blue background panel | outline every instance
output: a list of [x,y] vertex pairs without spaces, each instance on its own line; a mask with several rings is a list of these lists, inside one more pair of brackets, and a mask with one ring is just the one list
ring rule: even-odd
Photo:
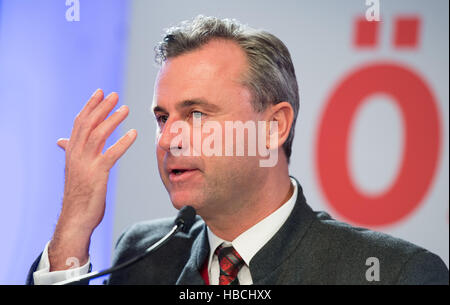
[[[128,29],[128,0],[105,1],[101,0],[80,1],[80,21],[70,23],[66,19],[66,12],[69,8],[64,1],[2,0],[0,5],[0,128],[2,136],[0,154],[0,186],[1,190],[0,209],[0,237],[3,245],[0,254],[0,284],[22,284],[32,262],[51,238],[61,206],[64,182],[64,152],[56,146],[56,140],[61,137],[69,137],[74,118],[96,88],[103,88],[106,95],[113,90],[121,94]],[[115,181],[115,168],[110,177],[105,218],[92,237],[91,255],[94,269],[106,268],[110,263]],[[107,145],[114,143],[120,135],[115,132],[108,141]]]

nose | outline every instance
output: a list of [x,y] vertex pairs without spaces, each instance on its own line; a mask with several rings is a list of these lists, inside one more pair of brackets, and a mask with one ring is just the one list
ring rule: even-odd
[[164,126],[157,131],[157,144],[159,148],[176,156],[183,154],[184,155],[189,151],[190,143],[190,127],[188,123],[184,121],[180,120],[176,120],[172,121],[169,119],[164,125]]

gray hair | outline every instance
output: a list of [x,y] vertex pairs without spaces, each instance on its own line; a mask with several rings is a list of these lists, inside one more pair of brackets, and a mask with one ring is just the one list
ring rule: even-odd
[[273,35],[263,30],[256,30],[244,25],[233,19],[221,19],[214,17],[207,17],[200,15],[191,20],[182,22],[177,26],[167,29],[163,40],[155,48],[157,64],[161,64],[166,60],[199,48],[211,40],[217,38],[227,39],[236,42],[246,54],[249,65],[248,71],[243,77],[243,83],[251,92],[253,99],[252,103],[255,111],[262,112],[269,106],[285,101],[289,102],[294,112],[294,119],[287,139],[283,146],[284,151],[289,162],[292,150],[292,146],[295,130],[295,125],[299,109],[299,99],[298,86],[294,68],[289,51],[282,41]]

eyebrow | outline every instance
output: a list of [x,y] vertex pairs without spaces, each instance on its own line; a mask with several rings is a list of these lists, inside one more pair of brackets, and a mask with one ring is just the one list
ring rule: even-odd
[[[199,106],[203,108],[212,112],[216,112],[220,110],[220,107],[214,104],[209,103],[209,102],[202,98],[197,98],[193,99],[185,100],[176,105],[176,109],[179,111],[195,106]],[[161,112],[168,113],[168,111],[163,107],[157,105],[157,106],[153,107],[153,112]]]

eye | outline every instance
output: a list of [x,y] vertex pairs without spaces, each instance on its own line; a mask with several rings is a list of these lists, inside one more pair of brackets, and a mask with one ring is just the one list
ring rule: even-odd
[[191,114],[193,118],[198,119],[200,119],[204,117],[205,115],[205,114],[199,111],[195,110],[193,111],[191,111],[190,115]]
[[165,124],[168,118],[168,116],[166,115],[157,115],[159,114],[155,115],[156,120],[159,126],[161,126]]

